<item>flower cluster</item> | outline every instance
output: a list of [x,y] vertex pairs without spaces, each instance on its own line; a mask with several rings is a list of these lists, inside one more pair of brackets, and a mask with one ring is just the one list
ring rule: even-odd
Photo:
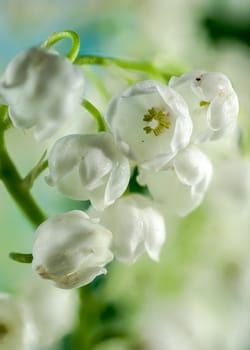
[[[94,133],[82,133],[67,135],[57,140],[48,154],[48,167],[49,173],[45,180],[51,186],[55,186],[67,197],[77,200],[89,200],[93,208],[88,214],[77,210],[51,217],[37,228],[33,249],[33,268],[43,278],[51,280],[58,288],[74,288],[90,283],[96,276],[106,273],[106,266],[114,257],[123,262],[132,263],[145,251],[152,259],[158,260],[161,248],[165,240],[166,232],[162,209],[171,211],[184,217],[200,205],[208,188],[212,175],[212,165],[209,159],[200,148],[203,143],[221,138],[235,122],[238,112],[238,98],[228,78],[221,73],[200,71],[194,71],[179,77],[172,77],[168,84],[151,80],[139,81],[112,98],[107,107],[103,118],[98,114],[102,127]],[[46,48],[32,48],[19,55],[9,64],[0,80],[0,97],[2,102],[8,105],[10,118],[14,126],[23,129],[34,128],[36,139],[41,140],[49,138],[78,110],[84,96],[84,77],[81,70],[69,60]],[[138,186],[147,186],[149,193],[148,197],[130,192],[131,171],[136,168],[139,173],[136,179]]]

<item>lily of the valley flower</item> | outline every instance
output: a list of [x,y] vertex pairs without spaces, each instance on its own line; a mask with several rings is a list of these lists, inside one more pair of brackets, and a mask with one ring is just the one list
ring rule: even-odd
[[143,185],[147,185],[154,199],[164,205],[167,209],[177,213],[179,216],[185,216],[199,206],[202,201],[211,179],[212,173],[212,166],[210,160],[199,149],[194,146],[190,146],[182,151],[175,157],[168,170],[164,170],[159,172],[147,171],[142,171],[138,177],[138,181]]
[[15,127],[23,129],[35,127],[35,137],[39,140],[43,140],[49,137],[58,130],[64,120],[72,115],[79,104],[83,94],[84,81],[82,73],[80,69],[70,63],[68,59],[59,55],[53,51],[49,51],[41,48],[33,48],[21,53],[11,61],[0,79],[0,99],[9,106],[9,115]]
[[196,71],[192,71],[177,78],[172,76],[168,85],[180,92],[188,103],[194,126],[194,134],[192,138],[196,142],[203,142],[207,140],[217,139],[224,135],[229,126],[234,124],[239,111],[239,104],[237,95],[234,90],[229,79],[223,74],[218,72]]
[[108,125],[114,134],[117,144],[120,149],[125,155],[134,160],[144,168],[159,169],[168,163],[175,155],[179,150],[187,146],[191,136],[192,130],[192,124],[187,105],[183,98],[176,92],[167,86],[157,82],[149,80],[137,83],[128,88],[127,90],[113,98],[110,103],[105,117]]
[[25,309],[24,305],[20,303],[8,294],[1,293],[0,296],[0,350],[12,350],[16,349],[21,350],[29,350],[32,343],[33,345],[34,337],[34,333],[28,316]]
[[21,299],[25,304],[30,315],[33,324],[36,330],[36,339],[35,343],[40,346],[50,346],[56,343],[64,336],[72,331],[76,323],[79,303],[76,290],[68,290],[56,288],[47,281],[38,277],[35,274],[30,281],[25,281],[25,286],[21,293]]
[[33,258],[32,266],[35,271],[43,278],[51,280],[57,287],[65,289],[76,288],[90,283],[96,276],[107,273],[105,265],[112,260],[113,256],[109,248],[111,242],[112,236],[111,232],[104,227],[93,221],[83,212],[77,210],[55,216],[50,218],[39,226],[36,232],[33,248]]
[[98,210],[102,210],[113,203],[117,198],[121,196],[126,189],[130,178],[130,167],[127,158],[120,153],[115,147],[112,135],[108,133],[100,133],[91,135],[70,135],[58,140],[52,149],[48,159],[50,173],[47,181],[49,185],[56,185],[61,192],[70,198],[82,200],[90,200],[93,206]]
[[110,207],[105,210],[102,214],[100,221],[113,232],[113,246],[112,248],[116,258],[121,261],[127,263],[134,263],[140,255],[146,252],[152,259],[157,261],[159,258],[160,250],[165,240],[166,231],[163,217],[150,200],[140,195],[132,194],[119,199]]

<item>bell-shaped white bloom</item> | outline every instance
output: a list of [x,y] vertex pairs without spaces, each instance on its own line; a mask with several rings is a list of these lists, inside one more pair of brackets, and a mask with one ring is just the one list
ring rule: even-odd
[[35,271],[43,278],[51,280],[59,288],[65,289],[76,288],[87,284],[94,280],[96,276],[106,273],[105,265],[112,260],[113,256],[109,248],[112,237],[111,232],[102,226],[92,220],[83,212],[77,210],[55,216],[50,218],[40,225],[37,229],[33,246],[33,259],[32,266]]
[[34,334],[30,320],[27,313],[24,305],[16,300],[8,294],[2,293],[0,295],[0,349],[3,350],[29,350],[32,343],[33,345],[34,338]]
[[223,136],[228,127],[234,125],[239,111],[239,103],[237,95],[233,88],[229,79],[223,74],[218,72],[196,71],[192,71],[177,78],[173,76],[170,80],[169,85],[170,86],[182,94],[189,106],[190,112],[194,126],[193,137],[192,137],[195,142],[203,142],[209,140],[217,139]]
[[211,179],[212,175],[212,165],[207,156],[194,146],[190,146],[182,151],[175,157],[168,170],[158,171],[160,172],[146,171],[142,171],[138,177],[139,184],[147,185],[154,199],[158,201],[166,207],[166,209],[170,210],[181,216],[185,216],[199,206],[202,201]]
[[21,294],[21,300],[23,300],[28,310],[33,323],[36,329],[36,344],[40,346],[49,346],[57,342],[64,336],[73,330],[76,323],[78,312],[78,299],[76,290],[65,290],[56,288],[47,281],[38,277],[35,274],[31,280],[27,281],[24,289]]
[[91,135],[83,135],[79,134],[66,136],[58,140],[50,152],[48,160],[50,173],[47,179],[49,185],[56,185],[61,192],[70,198],[82,200],[90,200],[93,206],[98,210],[102,210],[113,203],[117,198],[121,196],[126,189],[130,178],[130,168],[128,159],[119,152],[116,148],[111,134],[105,132]]
[[83,95],[84,81],[82,73],[80,69],[72,64],[67,58],[60,56],[55,52],[40,48],[32,48],[21,53],[11,61],[0,79],[0,97],[5,103],[9,105],[9,112],[10,118],[15,127],[23,129],[34,127],[35,129],[34,133],[37,140],[43,140],[49,137],[56,132],[66,118],[70,118],[79,104]]
[[136,194],[132,194],[119,199],[110,207],[105,210],[102,214],[100,221],[113,232],[113,251],[117,259],[126,263],[134,263],[140,255],[146,251],[151,258],[157,261],[159,258],[160,250],[165,240],[166,232],[164,220],[160,212],[156,208],[153,202],[143,196]]
[[122,152],[128,157],[134,160],[143,167],[157,170],[161,168],[169,162],[176,154],[181,149],[185,147],[189,143],[192,131],[192,124],[187,105],[183,98],[179,94],[169,87],[158,82],[149,80],[137,83],[128,88],[127,90],[113,98],[110,103],[105,117],[108,125],[114,134],[117,144]]

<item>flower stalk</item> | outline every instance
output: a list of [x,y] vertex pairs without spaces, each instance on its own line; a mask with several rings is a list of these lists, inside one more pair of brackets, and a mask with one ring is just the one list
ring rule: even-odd
[[25,215],[34,226],[38,226],[44,221],[46,217],[33,198],[30,191],[27,187],[23,185],[23,181],[7,151],[4,141],[4,133],[0,131],[0,178],[5,186],[7,190],[16,203]]
[[71,62],[74,62],[77,57],[78,54],[80,49],[80,39],[77,33],[71,30],[64,30],[66,31],[52,33],[48,38],[41,46],[43,48],[49,48],[59,41],[63,40],[68,38],[72,40],[72,46],[70,51],[67,55]]

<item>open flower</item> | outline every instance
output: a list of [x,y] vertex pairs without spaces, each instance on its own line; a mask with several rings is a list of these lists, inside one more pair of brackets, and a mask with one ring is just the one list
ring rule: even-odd
[[223,74],[218,72],[192,71],[177,78],[173,77],[170,79],[169,86],[180,92],[188,103],[194,126],[193,140],[196,142],[203,142],[207,140],[218,139],[223,135],[230,125],[233,125],[237,117],[239,110],[239,104],[237,95],[232,87],[230,80]]
[[65,289],[76,288],[87,284],[94,280],[96,276],[106,273],[105,265],[112,260],[113,256],[109,248],[112,236],[111,232],[104,227],[93,221],[83,212],[77,210],[55,216],[50,218],[40,225],[37,229],[33,246],[33,259],[32,266],[35,271],[43,278],[51,280],[57,287]]
[[158,172],[148,171],[142,171],[138,177],[139,184],[147,185],[154,199],[164,205],[167,209],[172,211],[181,216],[185,216],[199,206],[203,199],[211,179],[212,173],[212,166],[210,160],[199,149],[194,146],[190,146],[179,153],[173,160],[169,169]]
[[48,185],[56,185],[61,192],[70,198],[84,200],[90,200],[93,206],[98,210],[102,210],[107,206],[111,205],[117,198],[121,196],[126,189],[130,178],[130,167],[127,158],[120,153],[115,147],[112,135],[106,132],[90,135],[81,135],[79,134],[66,136],[58,140],[52,149],[49,155],[49,169],[50,173],[47,179]]
[[30,345],[33,344],[34,338],[34,334],[32,326],[24,305],[20,303],[11,296],[2,292],[0,295],[0,350],[12,350],[16,349],[21,350],[26,350],[30,349]]
[[100,220],[103,224],[111,230],[113,234],[113,244],[112,248],[116,258],[121,261],[127,263],[134,263],[140,255],[146,251],[151,258],[157,261],[159,258],[160,250],[165,240],[166,231],[163,217],[150,200],[140,195],[132,194],[119,199],[110,207],[105,210],[102,214]]
[[133,85],[122,93],[114,97],[109,104],[105,118],[110,128],[114,134],[116,142],[120,149],[125,155],[134,160],[144,168],[159,169],[165,165],[175,156],[178,151],[186,146],[190,139],[192,131],[192,124],[187,105],[182,97],[172,89],[167,86],[154,81],[149,80],[140,82]]
[[21,53],[11,61],[0,79],[0,97],[4,103],[9,104],[9,116],[15,127],[23,129],[35,127],[35,137],[39,140],[43,140],[49,137],[58,130],[64,120],[72,115],[79,104],[83,94],[84,81],[82,73],[80,69],[70,63],[68,59],[59,55],[55,52],[40,48],[32,48]]

